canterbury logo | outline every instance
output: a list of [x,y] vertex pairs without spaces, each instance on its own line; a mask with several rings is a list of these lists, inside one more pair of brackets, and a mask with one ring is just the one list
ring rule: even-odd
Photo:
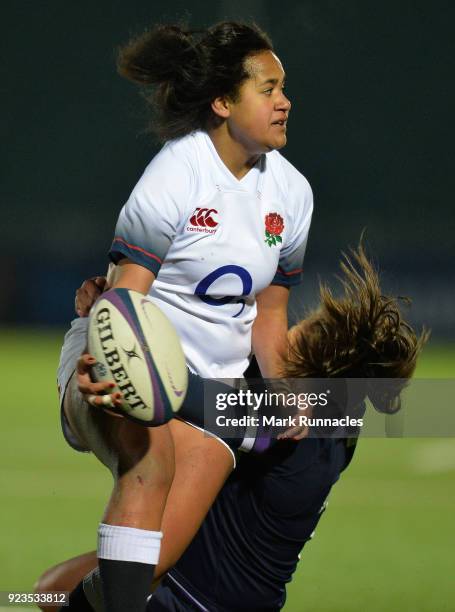
[[196,208],[193,214],[190,219],[191,225],[195,226],[213,228],[217,226],[218,222],[212,218],[211,214],[218,214],[218,211],[214,209],[200,208]]
[[216,229],[219,224],[217,220],[213,216],[219,213],[217,210],[212,208],[196,208],[189,220],[190,225],[187,226],[186,230],[188,231],[208,233],[212,234],[216,232]]

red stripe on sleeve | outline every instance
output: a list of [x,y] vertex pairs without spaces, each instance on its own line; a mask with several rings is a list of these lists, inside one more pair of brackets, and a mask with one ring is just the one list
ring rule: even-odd
[[127,243],[125,240],[120,237],[115,237],[113,241],[113,243],[118,242],[120,242],[125,245],[129,248],[140,252],[148,257],[155,260],[159,263],[162,264],[162,260],[157,256],[145,250],[140,247]]
[[291,271],[287,272],[285,271],[280,267],[278,267],[278,272],[286,276],[290,276],[298,274],[302,272],[303,272],[303,268],[301,268]]

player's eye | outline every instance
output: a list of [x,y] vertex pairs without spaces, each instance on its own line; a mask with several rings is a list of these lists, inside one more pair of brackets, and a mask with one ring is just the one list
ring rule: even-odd
[[272,91],[273,93],[273,88],[270,88],[262,92],[265,93],[267,95],[271,95]]

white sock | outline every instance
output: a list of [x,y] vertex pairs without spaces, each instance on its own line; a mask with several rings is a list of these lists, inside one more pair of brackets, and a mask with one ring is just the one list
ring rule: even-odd
[[154,565],[158,564],[162,536],[162,532],[145,530],[136,528],[112,525],[100,523],[98,530],[98,537],[97,556],[102,559],[117,560],[136,562]]

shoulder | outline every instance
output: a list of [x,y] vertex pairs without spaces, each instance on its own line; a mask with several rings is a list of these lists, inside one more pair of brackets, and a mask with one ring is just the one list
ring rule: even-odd
[[304,220],[311,218],[313,207],[313,193],[310,184],[304,175],[282,155],[277,151],[273,151],[267,154],[267,159],[268,167],[274,178],[275,185],[280,197],[285,204],[286,209],[291,218]]
[[158,183],[161,187],[185,188],[194,183],[199,172],[198,165],[199,157],[197,154],[197,139],[192,133],[182,138],[166,142],[161,149],[150,162],[146,168],[137,186],[142,187],[152,184]]
[[281,178],[282,189],[286,192],[286,196],[297,197],[301,199],[312,199],[312,189],[306,177],[292,164],[281,154],[277,151],[273,151],[267,156],[271,163],[272,171]]
[[161,149],[150,162],[131,193],[133,198],[146,197],[152,194],[159,199],[169,197],[177,202],[183,201],[188,202],[193,194],[198,191],[201,173],[200,168],[200,138],[197,132],[165,143]]

